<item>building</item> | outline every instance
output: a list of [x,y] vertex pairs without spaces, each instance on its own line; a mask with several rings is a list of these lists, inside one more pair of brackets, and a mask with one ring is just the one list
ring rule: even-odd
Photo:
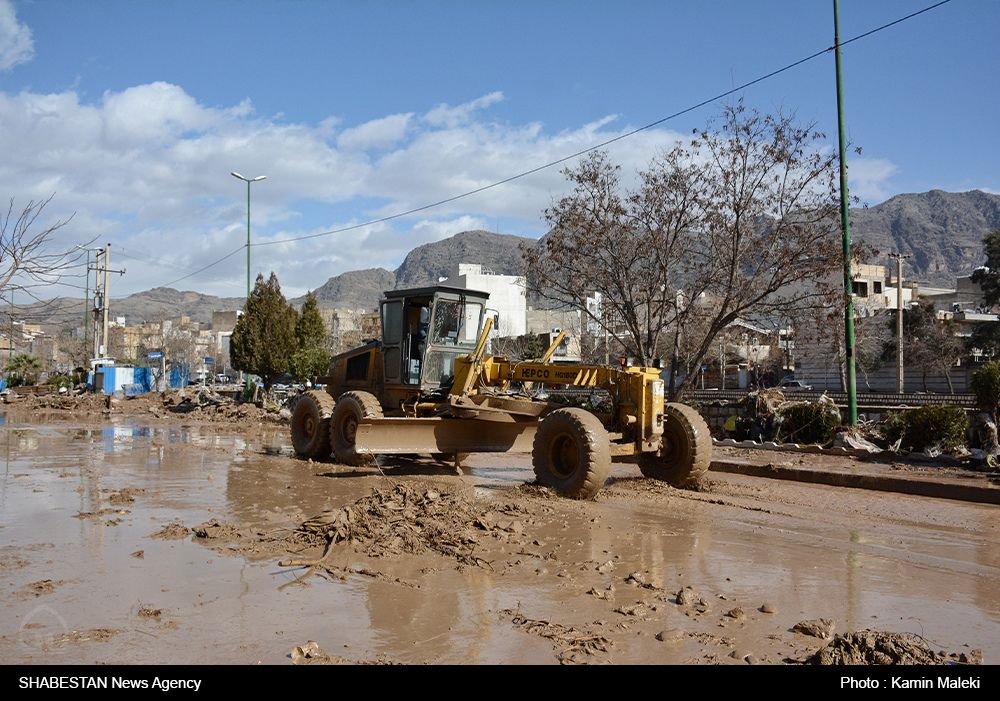
[[484,266],[477,264],[460,263],[452,268],[449,277],[439,281],[440,284],[464,289],[484,291],[489,293],[489,309],[498,312],[499,320],[496,328],[499,335],[512,337],[521,336],[528,332],[526,317],[526,279],[520,276],[497,275]]

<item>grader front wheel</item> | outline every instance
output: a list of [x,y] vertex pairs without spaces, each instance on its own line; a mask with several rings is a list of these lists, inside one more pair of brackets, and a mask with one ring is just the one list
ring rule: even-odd
[[297,454],[310,458],[325,458],[330,455],[331,449],[328,423],[334,407],[334,401],[327,393],[319,391],[309,391],[302,395],[296,404],[291,420],[291,434],[293,447]]
[[374,460],[373,456],[356,452],[356,437],[359,424],[365,419],[382,417],[381,408],[376,398],[370,393],[358,391],[345,392],[338,400],[330,421],[330,441],[334,455],[341,464],[356,466],[371,464]]
[[664,430],[659,451],[652,453],[643,453],[639,455],[638,464],[644,476],[664,481],[675,487],[680,488],[695,481],[707,471],[711,463],[712,439],[706,422],[695,409],[681,404],[666,404],[664,408]]
[[590,499],[603,487],[608,475],[611,462],[609,440],[603,425],[593,414],[577,408],[556,410],[544,418],[536,433],[533,446],[533,465],[537,480],[542,485],[553,489],[565,496],[578,499]]

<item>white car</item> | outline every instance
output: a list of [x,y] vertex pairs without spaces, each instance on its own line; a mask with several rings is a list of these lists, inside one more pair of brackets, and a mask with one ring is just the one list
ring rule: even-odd
[[794,391],[799,390],[803,391],[814,390],[813,386],[808,385],[801,381],[785,378],[777,387],[777,389],[788,391]]

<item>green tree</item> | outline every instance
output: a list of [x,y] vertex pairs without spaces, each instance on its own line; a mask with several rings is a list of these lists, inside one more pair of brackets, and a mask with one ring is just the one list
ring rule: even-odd
[[984,236],[983,243],[987,259],[984,267],[976,268],[971,277],[971,281],[980,285],[987,305],[992,306],[1000,302],[1000,228]]
[[[986,258],[986,266],[975,269],[971,277],[971,282],[979,284],[983,292],[984,300],[988,308],[1000,303],[1000,228],[984,236],[983,242]],[[966,347],[970,352],[974,349],[979,349],[988,356],[997,356],[1000,352],[1000,324],[993,322],[981,322],[972,324],[971,335],[966,342]]]
[[[950,392],[954,392],[950,371],[964,353],[962,342],[956,335],[958,324],[950,320],[939,320],[933,301],[924,297],[918,297],[915,304],[903,310],[903,338],[905,363],[921,370],[924,391],[928,391],[927,386],[928,373],[938,373],[944,376],[948,384]],[[896,322],[894,316],[886,325],[893,330],[893,337],[886,343],[882,358],[886,361],[896,358],[896,348],[897,340],[895,336]]]
[[319,311],[316,297],[309,291],[297,319],[295,330],[297,349],[292,358],[292,373],[296,379],[301,379],[328,374],[330,355],[326,347],[327,330]]
[[258,275],[254,289],[244,308],[231,337],[230,355],[232,366],[238,370],[258,375],[262,378],[265,389],[270,389],[275,378],[291,369],[291,360],[297,348],[295,333],[297,313],[282,294],[276,275],[272,272],[268,281],[264,281],[263,275]]
[[22,353],[10,359],[4,368],[12,375],[13,385],[28,385],[35,384],[39,373],[44,369],[44,364],[38,356],[30,353],[24,354]]
[[971,388],[976,397],[978,407],[989,413],[995,423],[1000,417],[1000,360],[995,360],[985,364],[973,374],[971,381]]

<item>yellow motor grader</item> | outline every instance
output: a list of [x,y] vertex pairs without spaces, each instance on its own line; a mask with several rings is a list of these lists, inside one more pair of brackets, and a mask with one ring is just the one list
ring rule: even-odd
[[[682,404],[664,403],[664,385],[657,368],[551,363],[552,354],[563,338],[561,333],[540,360],[516,361],[486,354],[488,336],[497,319],[487,311],[488,293],[440,286],[387,292],[381,304],[382,337],[331,359],[329,376],[317,379],[326,389],[304,392],[295,407],[291,422],[292,445],[299,455],[322,460],[332,453],[340,463],[352,465],[371,463],[378,454],[430,454],[459,466],[465,454],[477,452],[531,452],[537,482],[570,498],[592,498],[605,483],[612,460],[637,462],[643,474],[679,486],[707,471],[711,458],[711,439],[706,423],[695,410]],[[603,388],[610,398],[611,412],[597,413],[544,401],[535,387],[540,385]]]

